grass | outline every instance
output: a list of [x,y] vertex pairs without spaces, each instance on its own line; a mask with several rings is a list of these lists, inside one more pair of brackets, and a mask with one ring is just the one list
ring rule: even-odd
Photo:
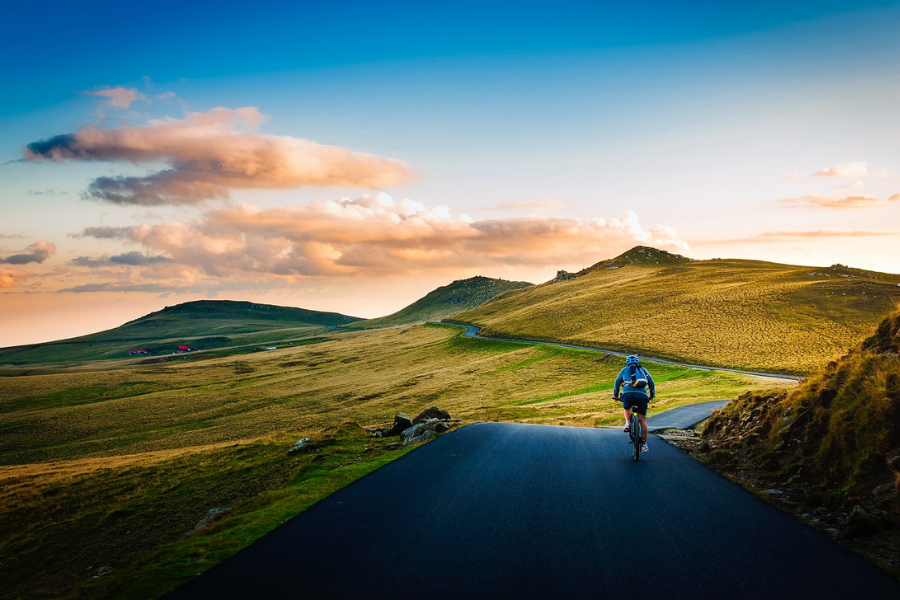
[[439,287],[417,301],[395,313],[384,317],[352,323],[346,326],[351,329],[372,328],[405,325],[430,321],[438,321],[464,311],[476,308],[491,298],[508,291],[520,289],[533,285],[526,282],[518,282],[478,276],[463,280],[458,280],[446,286]]
[[[371,425],[389,421],[399,409],[411,414],[436,404],[458,418],[596,426],[620,421],[620,410],[610,397],[611,382],[622,365],[621,358],[583,351],[460,337],[459,327],[417,326],[409,328],[341,333],[326,341],[265,352],[168,363],[64,369],[58,367],[32,368],[29,375],[0,377],[0,584],[5,595],[31,597],[156,597],[242,548],[319,499],[403,452],[386,451],[383,442],[366,438],[355,424]],[[692,402],[731,397],[751,389],[781,387],[785,383],[743,376],[648,364],[661,389],[655,412]],[[211,507],[232,507],[228,517],[199,534],[184,535]],[[312,437],[315,451],[295,458],[284,453],[301,435]],[[93,579],[99,566],[110,567],[109,574]]]
[[[789,393],[748,393],[715,415],[707,424],[704,434],[717,441],[724,449],[738,446],[755,469],[785,477],[801,472],[809,494],[822,504],[848,500],[873,502],[872,489],[880,484],[900,482],[897,468],[900,462],[900,310],[883,320],[872,335],[839,360],[829,363]],[[733,437],[745,415],[757,415],[756,444],[738,444]],[[886,507],[900,513],[900,500],[895,493]]]
[[836,265],[828,268],[794,266],[757,261],[721,259],[694,261],[648,248],[639,248],[584,270],[574,279],[507,292],[473,310],[454,316],[453,321],[479,326],[486,336],[561,342],[629,352],[699,364],[804,375],[814,372],[821,364],[838,357],[865,336],[900,298],[900,275],[871,272]]

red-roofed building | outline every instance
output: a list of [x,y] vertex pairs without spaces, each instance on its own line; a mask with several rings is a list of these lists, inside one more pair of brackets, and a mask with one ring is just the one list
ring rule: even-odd
[[190,348],[189,347],[185,345],[178,346],[177,351],[178,352],[189,352],[190,350]]
[[130,355],[143,355],[149,353],[147,352],[149,351],[141,349],[143,350],[132,350],[128,351],[129,356]]

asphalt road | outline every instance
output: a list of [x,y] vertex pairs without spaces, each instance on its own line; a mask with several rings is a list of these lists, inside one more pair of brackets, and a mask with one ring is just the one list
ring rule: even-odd
[[677,407],[647,419],[648,431],[652,432],[670,428],[686,429],[710,417],[713,411],[720,409],[729,403],[729,400],[715,400]]
[[[466,328],[463,337],[476,337],[488,340],[515,342],[542,345],[555,346],[599,352],[620,356],[628,356],[629,353],[555,342],[546,342],[520,339],[487,337],[478,335],[480,328],[474,326],[447,322],[443,322],[440,324],[452,325]],[[787,375],[747,371],[735,369],[692,364],[651,357],[641,356],[641,359],[646,361],[677,366],[689,367],[702,370],[719,371],[729,372],[771,378],[798,381],[802,380],[802,377]]]
[[844,550],[823,535],[791,519],[668,444],[653,438],[643,460],[633,463],[625,434],[608,430],[513,424],[488,423],[471,425],[441,437],[344,488],[173,593],[170,598],[581,598],[811,598],[900,598],[900,584],[860,558]]

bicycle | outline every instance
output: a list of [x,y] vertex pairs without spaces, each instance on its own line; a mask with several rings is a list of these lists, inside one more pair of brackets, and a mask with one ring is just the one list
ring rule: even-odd
[[[641,451],[643,443],[640,421],[637,411],[638,410],[632,409],[629,431],[629,441],[633,449],[633,461],[639,461],[640,459]],[[613,398],[618,401],[618,398]]]

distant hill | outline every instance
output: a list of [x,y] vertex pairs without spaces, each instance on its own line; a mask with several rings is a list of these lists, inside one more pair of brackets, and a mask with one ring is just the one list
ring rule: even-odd
[[127,358],[129,350],[147,350],[147,357],[175,352],[179,346],[202,350],[224,348],[243,344],[266,343],[273,338],[271,332],[279,332],[279,339],[289,336],[300,336],[322,328],[349,324],[360,319],[341,314],[247,302],[218,300],[202,300],[167,307],[113,329],[71,339],[38,344],[0,348],[0,364],[13,365]]
[[439,287],[417,301],[395,313],[384,317],[358,322],[350,326],[373,328],[436,321],[479,307],[487,301],[503,293],[529,287],[534,284],[526,282],[518,282],[477,276],[468,279],[457,280],[446,286]]
[[641,245],[613,259],[602,261],[575,274],[561,272],[553,281],[509,293],[474,310],[454,316],[452,320],[482,327],[482,334],[488,336],[555,341],[634,352],[698,363],[758,370],[805,374],[843,353],[868,333],[900,298],[900,275],[872,272],[842,266],[808,267],[738,259],[695,260]]

